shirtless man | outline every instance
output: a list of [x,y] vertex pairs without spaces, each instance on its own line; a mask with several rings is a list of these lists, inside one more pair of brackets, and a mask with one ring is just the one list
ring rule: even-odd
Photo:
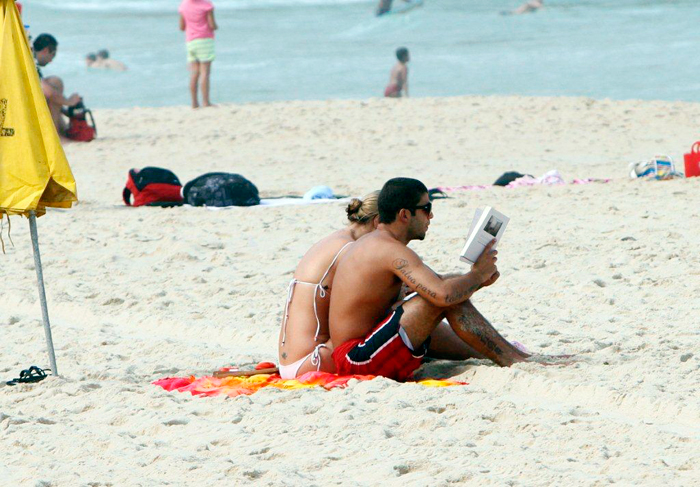
[[40,68],[52,62],[57,52],[57,42],[55,38],[49,34],[41,34],[34,41],[33,46],[35,58],[43,92],[46,98],[54,124],[60,136],[65,136],[67,128],[67,124],[62,113],[63,106],[74,106],[81,102],[82,98],[76,93],[72,94],[69,98],[64,97],[64,87],[62,79],[56,76],[52,76],[44,78],[41,72]]
[[407,64],[410,60],[408,48],[402,47],[397,49],[396,54],[398,61],[392,69],[390,73],[390,79],[389,83],[385,89],[385,97],[408,97],[408,73]]
[[[502,337],[468,300],[475,292],[496,282],[500,275],[496,265],[497,251],[492,248],[495,241],[490,243],[468,273],[453,277],[441,277],[424,264],[415,252],[406,246],[411,240],[424,239],[433,215],[427,189],[418,179],[396,178],[386,183],[380,193],[378,202],[379,224],[376,231],[365,236],[349,247],[339,261],[334,280],[334,288],[329,311],[330,334],[335,345],[333,357],[338,375],[361,374],[381,375],[397,380],[407,380],[420,365],[426,353],[464,359],[472,355],[487,357],[502,367],[524,361],[529,357]],[[403,283],[415,293],[401,301],[397,301]],[[450,322],[447,332],[439,327],[444,317]]]

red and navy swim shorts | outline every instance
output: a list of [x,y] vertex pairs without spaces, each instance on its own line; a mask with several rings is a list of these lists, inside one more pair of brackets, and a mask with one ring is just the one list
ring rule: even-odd
[[372,375],[381,376],[400,381],[408,380],[415,370],[419,368],[428,349],[430,338],[414,351],[410,346],[408,338],[400,327],[400,321],[404,309],[400,306],[393,311],[364,338],[349,340],[333,350],[332,356],[335,363],[337,375]]

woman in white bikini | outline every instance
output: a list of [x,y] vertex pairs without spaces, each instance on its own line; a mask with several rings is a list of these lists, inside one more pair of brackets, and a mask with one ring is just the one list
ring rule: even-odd
[[328,312],[336,261],[348,245],[376,228],[378,218],[377,199],[379,192],[375,191],[361,199],[353,199],[346,209],[349,222],[347,227],[331,234],[314,245],[304,256],[300,262],[289,285],[287,299],[279,338],[278,359],[280,376],[284,379],[292,379],[311,371],[335,372],[335,366],[331,356],[333,349],[329,333]]

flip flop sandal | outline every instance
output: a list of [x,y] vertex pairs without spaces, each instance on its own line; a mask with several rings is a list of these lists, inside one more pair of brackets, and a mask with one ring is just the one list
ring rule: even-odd
[[47,377],[45,370],[51,370],[49,369],[42,369],[36,366],[32,366],[28,369],[22,370],[19,377],[12,380],[6,382],[7,385],[15,385],[19,383],[33,383],[41,381]]
[[444,192],[436,188],[433,188],[428,190],[429,200],[432,201],[436,199],[446,199],[450,197]]

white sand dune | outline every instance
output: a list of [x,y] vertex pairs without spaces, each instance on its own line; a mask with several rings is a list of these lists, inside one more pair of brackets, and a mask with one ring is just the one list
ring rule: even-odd
[[[699,104],[578,99],[465,97],[437,99],[301,102],[223,106],[200,111],[178,108],[97,111],[100,139],[67,147],[82,202],[72,210],[51,211],[38,222],[57,359],[62,375],[33,385],[0,386],[0,485],[74,486],[173,485],[545,485],[646,485],[687,486],[700,484],[700,237],[700,178],[659,182],[626,180],[627,164],[663,152],[679,160],[698,136]],[[263,391],[247,398],[200,398],[165,391],[149,384],[162,377],[206,374],[222,366],[275,359],[277,334],[287,283],[300,257],[312,243],[343,224],[343,204],[234,209],[218,212],[197,208],[125,208],[119,201],[129,167],[169,167],[185,182],[208,171],[238,172],[251,179],[265,196],[300,195],[316,184],[327,184],[339,194],[360,195],[380,187],[387,178],[401,175],[421,178],[429,187],[490,183],[508,169],[538,175],[556,167],[566,178],[612,178],[611,183],[460,192],[435,203],[435,217],[426,241],[410,244],[437,271],[466,270],[457,258],[475,207],[489,203],[512,218],[499,250],[500,282],[476,295],[473,301],[501,332],[540,353],[576,353],[576,363],[567,367],[520,364],[504,370],[484,361],[432,362],[419,371],[422,376],[448,376],[471,383],[466,387],[436,389],[378,379],[341,390]],[[0,374],[6,381],[31,364],[48,366],[27,223],[14,217],[6,255],[0,257]]]

